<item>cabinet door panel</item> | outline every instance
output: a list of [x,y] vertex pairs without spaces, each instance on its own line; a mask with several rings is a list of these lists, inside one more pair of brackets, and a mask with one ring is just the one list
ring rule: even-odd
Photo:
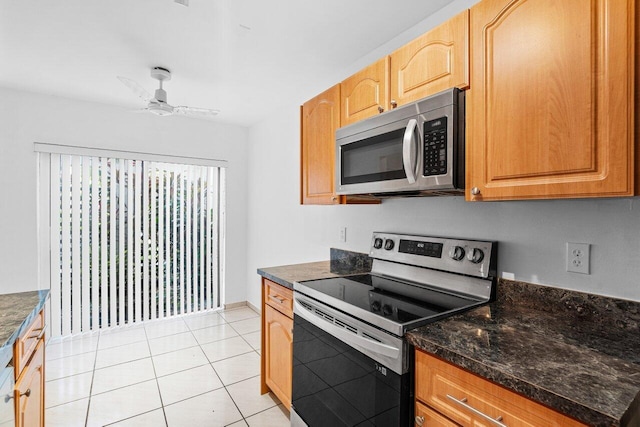
[[374,63],[345,80],[341,84],[341,127],[375,115],[379,114],[381,109],[385,112],[389,107],[388,93],[389,67],[389,57],[386,57]]
[[301,109],[301,204],[336,204],[340,201],[335,195],[334,179],[335,145],[335,131],[340,125],[340,86],[337,85],[305,103]]
[[463,89],[469,87],[469,68],[468,64],[469,56],[469,12],[465,11],[407,44],[391,54],[391,100],[399,105],[403,105],[452,87],[457,87]]
[[488,200],[633,195],[633,94],[632,25],[628,13],[634,9],[630,0],[559,1],[485,0],[471,8],[471,32],[472,84],[467,96],[467,187],[478,187],[481,193],[473,198],[467,189],[467,200]]
[[269,306],[265,306],[264,342],[265,342],[264,354],[265,360],[265,383],[281,401],[287,409],[290,409],[291,401],[292,379],[292,337],[293,321],[276,310]]

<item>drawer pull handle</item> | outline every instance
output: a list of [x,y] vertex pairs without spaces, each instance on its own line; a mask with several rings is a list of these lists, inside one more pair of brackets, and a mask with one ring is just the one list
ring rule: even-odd
[[284,304],[285,300],[281,298],[271,295],[269,295],[269,299],[270,299],[281,304]]
[[423,416],[417,416],[416,415],[415,420],[416,425],[421,426],[423,426],[425,420]]
[[30,397],[31,393],[31,391],[32,390],[28,389],[23,393],[19,393],[21,394],[18,396],[22,397],[23,396]]
[[501,416],[496,417],[498,418],[493,418],[485,414],[467,403],[466,404],[467,400],[466,396],[461,399],[457,399],[447,393],[446,397],[462,407],[496,425],[502,427],[507,427],[507,425],[501,422],[504,418]]
[[29,336],[28,339],[39,339],[43,336],[45,331],[44,328],[37,328],[39,329],[34,329],[33,332],[39,332],[38,334]]

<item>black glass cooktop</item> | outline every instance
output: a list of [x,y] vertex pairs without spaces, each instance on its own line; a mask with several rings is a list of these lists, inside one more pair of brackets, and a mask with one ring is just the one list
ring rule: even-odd
[[370,320],[372,315],[383,318],[388,322],[407,325],[404,330],[417,325],[412,324],[427,319],[437,317],[442,314],[476,305],[482,301],[445,292],[436,288],[408,283],[369,274],[307,281],[301,283],[302,287],[295,289],[303,293],[358,317],[362,316],[366,311]]

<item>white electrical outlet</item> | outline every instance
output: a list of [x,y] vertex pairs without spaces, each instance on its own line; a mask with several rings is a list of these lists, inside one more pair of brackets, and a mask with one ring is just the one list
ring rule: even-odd
[[346,242],[347,235],[346,237],[347,230],[346,227],[341,227],[340,230],[340,242]]
[[566,270],[569,272],[573,272],[585,274],[590,274],[590,244],[580,243],[572,243],[568,242],[566,245],[567,248],[566,253]]

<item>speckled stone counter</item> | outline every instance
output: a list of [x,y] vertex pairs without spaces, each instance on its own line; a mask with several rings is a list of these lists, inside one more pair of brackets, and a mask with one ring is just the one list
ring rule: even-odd
[[290,289],[293,289],[293,282],[300,281],[321,279],[368,272],[371,270],[371,259],[365,254],[332,248],[330,250],[330,261],[324,261],[264,268],[257,269],[258,274],[264,277]]
[[430,324],[407,333],[408,341],[419,348],[457,365],[592,426],[640,426],[640,303],[505,280],[499,281],[496,301],[486,306]]
[[0,368],[4,368],[9,363],[12,358],[13,352],[13,346],[17,338],[28,326],[44,305],[49,295],[49,290],[42,290],[40,291],[35,291],[7,294],[0,294]]

